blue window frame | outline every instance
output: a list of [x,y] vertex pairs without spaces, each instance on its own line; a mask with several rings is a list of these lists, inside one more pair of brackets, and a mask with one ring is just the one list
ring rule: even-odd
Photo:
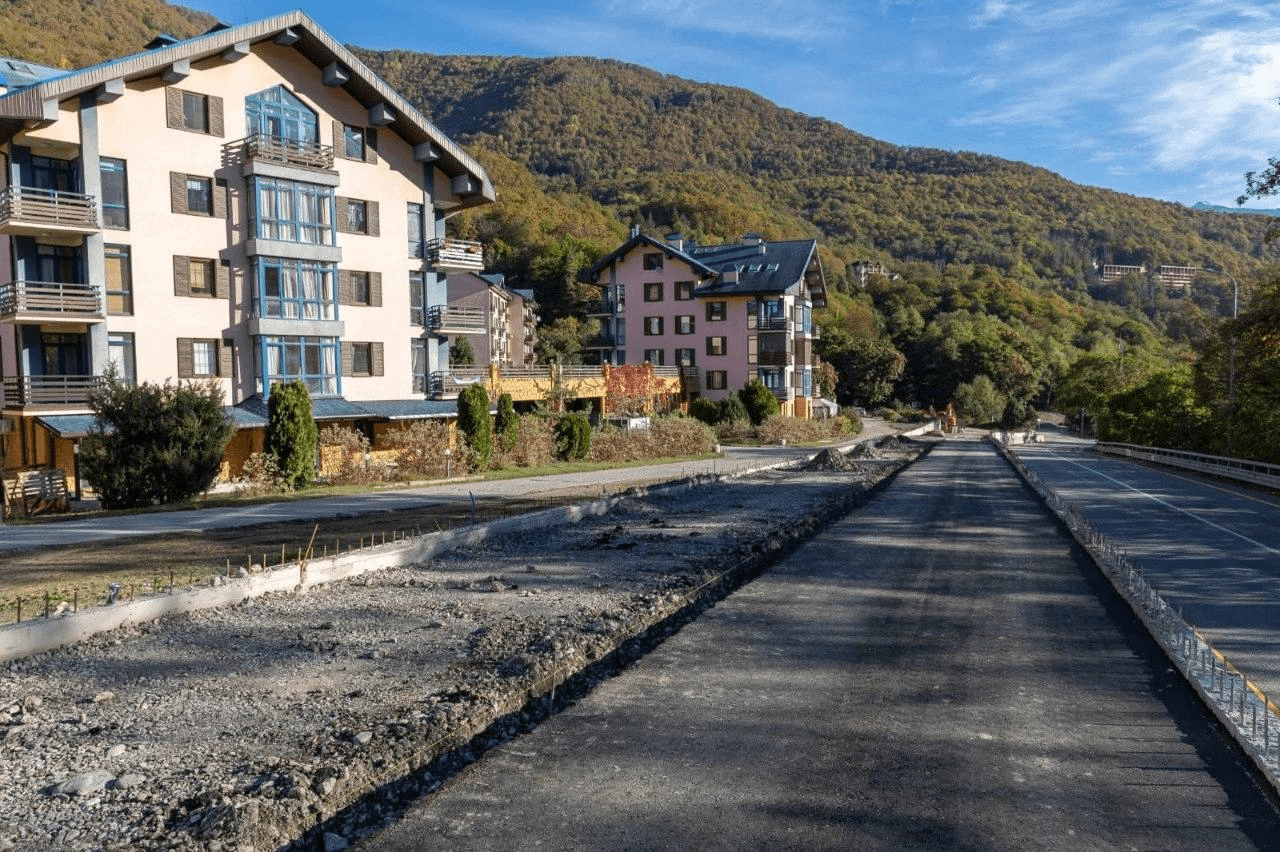
[[304,320],[332,320],[337,318],[336,265],[329,263],[270,257],[259,257],[255,263],[257,316]]
[[336,245],[336,234],[334,210],[335,198],[332,187],[295,181],[255,176],[253,180],[254,214],[254,233],[259,238],[319,245]]
[[245,100],[248,135],[264,135],[272,138],[302,143],[316,143],[318,139],[318,115],[283,86],[278,86],[249,96]]
[[271,386],[296,380],[303,380],[312,396],[334,396],[340,392],[338,370],[340,346],[337,338],[327,338],[296,336],[264,336],[259,339],[259,364],[260,390],[264,397],[269,397]]

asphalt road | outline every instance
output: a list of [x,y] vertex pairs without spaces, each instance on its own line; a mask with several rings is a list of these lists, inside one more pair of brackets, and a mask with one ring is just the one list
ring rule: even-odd
[[1275,848],[1280,838],[1278,812],[1113,592],[991,448],[975,440],[948,441],[901,475],[873,501],[690,624],[642,660],[530,734],[492,751],[385,832],[358,845],[359,850],[480,849],[1240,849]]
[[1088,444],[1050,433],[1048,443],[1015,447],[1018,456],[1047,485],[1077,507],[1098,530],[1125,549],[1169,603],[1182,610],[1184,618],[1207,634],[1220,649],[1276,700],[1280,700],[1280,500],[1264,493],[1170,470],[1100,455]]

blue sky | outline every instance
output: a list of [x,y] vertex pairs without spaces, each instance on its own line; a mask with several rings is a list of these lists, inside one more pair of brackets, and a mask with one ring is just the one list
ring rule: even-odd
[[[301,7],[339,40],[364,47],[444,53],[540,56],[587,55],[619,59],[691,79],[746,87],[783,106],[836,121],[858,132],[896,144],[982,152],[1043,166],[1077,182],[1170,201],[1231,204],[1243,188],[1243,173],[1280,154],[1280,8],[1276,0],[800,0],[593,0],[589,2],[490,0],[445,3],[316,1]],[[188,4],[235,24],[300,7],[298,3],[251,0],[194,0]],[[1273,198],[1249,206],[1280,206]]]

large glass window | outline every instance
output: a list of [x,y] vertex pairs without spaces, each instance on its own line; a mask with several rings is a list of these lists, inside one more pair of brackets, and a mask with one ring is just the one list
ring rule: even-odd
[[255,189],[255,233],[258,238],[322,245],[336,245],[336,238],[333,217],[334,195],[332,187],[279,179],[258,177],[254,179]]
[[78,247],[53,245],[40,243],[36,245],[36,273],[33,280],[49,283],[82,283],[83,279],[81,255]]
[[266,336],[261,339],[259,374],[262,378],[264,395],[269,395],[271,386],[295,380],[303,380],[312,396],[332,396],[338,393],[339,344],[337,338],[319,338],[296,336]]
[[104,249],[105,261],[105,272],[108,313],[114,315],[131,315],[133,311],[130,252],[129,246],[121,245],[105,245]]
[[424,232],[423,204],[410,202],[407,205],[408,229],[408,257],[413,258],[422,258],[424,254],[423,236]]
[[262,257],[257,260],[257,303],[259,316],[291,319],[322,320],[336,319],[335,268],[334,264],[280,258]]
[[126,163],[121,159],[102,157],[100,161],[100,173],[104,227],[115,229],[129,229]]
[[417,393],[426,393],[428,389],[427,372],[428,358],[426,348],[426,341],[420,338],[416,338],[411,341],[411,360],[412,392]]
[[136,385],[136,374],[134,340],[134,335],[130,333],[110,332],[108,336],[108,364],[114,366],[118,378],[127,385],[132,386]]
[[273,138],[303,143],[315,143],[318,139],[318,114],[305,105],[299,98],[282,86],[277,86],[245,98],[248,135],[265,135]]
[[425,327],[426,323],[425,300],[425,282],[423,273],[419,271],[410,271],[409,276],[411,316],[410,321],[413,326]]

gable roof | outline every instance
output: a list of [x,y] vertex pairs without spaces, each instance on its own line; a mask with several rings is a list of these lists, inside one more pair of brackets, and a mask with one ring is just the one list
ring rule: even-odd
[[12,77],[11,83],[23,82],[0,96],[0,135],[9,136],[21,129],[24,123],[56,119],[58,102],[98,90],[108,94],[128,81],[154,76],[175,67],[187,68],[191,63],[217,56],[243,54],[251,44],[268,40],[291,45],[321,70],[335,64],[345,77],[341,88],[368,109],[383,105],[390,123],[385,126],[414,146],[426,143],[433,147],[439,167],[452,178],[467,174],[475,180],[477,191],[461,198],[462,208],[495,201],[495,188],[483,167],[355,56],[300,10],[240,25],[213,29],[202,35],[82,69],[43,76],[49,69]]
[[[825,285],[818,256],[816,239],[771,242],[761,241],[712,246],[697,246],[689,249],[689,255],[720,273],[715,280],[704,283],[695,289],[695,296],[727,295],[780,294],[802,281],[809,283],[814,303],[822,307],[826,301]],[[816,276],[809,273],[816,270]]]
[[663,252],[667,258],[680,260],[690,267],[695,273],[708,277],[716,275],[716,271],[683,251],[679,250],[668,244],[643,234],[634,234],[626,242],[591,266],[579,272],[578,279],[584,283],[594,283],[601,272],[613,263],[621,259],[637,247],[646,246]]

